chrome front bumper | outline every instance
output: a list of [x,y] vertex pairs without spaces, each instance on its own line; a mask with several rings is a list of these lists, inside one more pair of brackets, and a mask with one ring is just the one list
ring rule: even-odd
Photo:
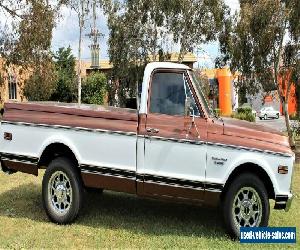
[[278,209],[279,210],[283,209],[287,212],[288,212],[290,208],[292,203],[293,197],[292,193],[288,194],[290,195],[277,195],[275,198],[275,204],[274,209]]

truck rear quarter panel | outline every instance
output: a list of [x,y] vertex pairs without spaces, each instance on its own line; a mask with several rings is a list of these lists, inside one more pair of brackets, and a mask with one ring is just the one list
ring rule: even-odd
[[31,157],[37,159],[39,159],[46,147],[54,143],[62,143],[71,149],[78,161],[80,167],[85,167],[94,168],[96,173],[98,168],[120,169],[126,171],[136,171],[136,149],[137,117],[134,112],[119,112],[82,110],[78,109],[61,107],[52,107],[35,104],[5,104],[5,111],[1,127],[1,135],[5,132],[11,133],[13,137],[11,141],[5,140],[1,137],[1,144],[0,149],[1,153],[9,154],[13,157],[15,154],[16,158],[11,160],[17,161],[17,156]]

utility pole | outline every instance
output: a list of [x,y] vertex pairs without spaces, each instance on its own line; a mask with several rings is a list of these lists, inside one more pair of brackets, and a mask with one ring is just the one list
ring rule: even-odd
[[79,35],[78,54],[78,63],[77,67],[78,93],[78,104],[80,107],[81,103],[81,88],[82,90],[81,83],[81,75],[82,69],[81,60],[81,56],[82,38],[82,33],[84,26],[86,10],[85,9],[85,0],[81,0],[78,2],[78,5],[74,7],[74,8],[78,15],[79,27]]
[[91,40],[91,44],[89,47],[91,51],[91,68],[99,69],[100,67],[100,53],[99,38],[104,35],[100,33],[96,26],[97,15],[96,14],[96,1],[94,0],[93,3],[93,25],[91,28],[91,32],[85,36],[88,36]]

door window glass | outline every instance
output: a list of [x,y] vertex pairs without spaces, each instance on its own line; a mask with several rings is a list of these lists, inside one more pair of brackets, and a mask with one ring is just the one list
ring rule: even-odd
[[150,108],[150,113],[157,113],[171,115],[184,115],[185,103],[186,97],[191,97],[191,105],[194,110],[194,115],[199,115],[198,109],[196,105],[190,89],[186,81],[183,73],[174,73],[162,72],[160,73],[155,73],[152,79],[151,89]]

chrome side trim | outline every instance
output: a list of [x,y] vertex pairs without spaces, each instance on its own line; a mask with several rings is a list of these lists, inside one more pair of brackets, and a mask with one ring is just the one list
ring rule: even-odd
[[293,156],[287,153],[276,152],[272,151],[259,149],[255,148],[249,148],[247,147],[234,145],[218,143],[208,142],[206,144],[210,146],[214,146],[226,148],[242,150],[246,150],[246,151],[262,153],[275,155],[285,157],[291,157]]
[[241,150],[245,150],[246,151],[262,153],[285,157],[293,157],[293,156],[287,153],[276,152],[267,150],[263,150],[255,148],[250,148],[242,146],[233,145],[229,144],[216,143],[212,142],[198,141],[185,139],[167,138],[156,136],[150,136],[146,135],[145,137],[146,139],[155,140],[168,141],[172,142],[185,143],[200,145],[206,144],[206,145],[210,146],[214,146],[226,148]]
[[169,138],[162,137],[158,136],[151,136],[145,135],[145,139],[151,139],[156,140],[167,141],[181,143],[195,144],[200,145],[205,144],[205,142],[203,141],[198,141],[185,139]]
[[12,159],[6,158],[5,157],[1,157],[1,160],[4,161],[8,161],[18,163],[31,164],[35,164],[35,163],[28,161],[24,161]]
[[82,169],[81,172],[84,173],[98,175],[110,177],[113,177],[120,178],[133,180],[135,181],[136,179],[132,177],[128,177],[121,175],[102,173],[94,171],[90,171],[85,169]]
[[17,162],[20,162],[28,164],[37,164],[39,159],[36,157],[25,155],[20,155],[3,152],[0,152],[1,161],[2,160]]
[[82,127],[75,127],[59,125],[38,124],[32,123],[22,122],[18,122],[2,121],[2,124],[15,125],[27,126],[32,127],[41,127],[58,129],[71,130],[78,131],[82,131],[99,133],[116,134],[130,136],[137,136],[137,133],[135,132],[114,131],[110,130],[100,129],[94,129]]
[[138,135],[136,134],[138,133],[134,132],[114,131],[102,129],[93,129],[81,127],[76,127],[57,125],[38,124],[22,122],[16,122],[2,121],[1,124],[18,125],[37,127],[42,127],[58,129],[72,130],[79,131],[83,131],[99,133],[116,134],[120,135],[133,136],[137,136],[141,138],[157,140],[174,142],[181,143],[186,143],[190,144],[201,145],[205,144],[209,146],[214,146],[226,148],[242,150],[261,153],[274,155],[284,157],[293,157],[293,155],[286,153],[277,152],[266,150],[259,149],[255,148],[249,148],[247,147],[234,145],[218,143],[201,141],[191,140],[186,139],[168,138],[157,136],[142,135]]
[[135,180],[136,178],[136,176],[135,171],[122,169],[115,168],[111,168],[96,166],[88,165],[84,164],[80,164],[80,168],[82,172],[93,174],[96,174],[106,176],[117,177],[131,179]]
[[151,183],[155,184],[166,185],[184,188],[189,188],[197,190],[203,190],[215,192],[222,192],[223,188],[224,188],[224,184],[216,183],[212,183],[204,181],[200,181],[184,179],[173,178],[171,177],[160,176],[148,174],[143,174],[139,173],[138,175],[138,179],[142,179],[145,183]]

